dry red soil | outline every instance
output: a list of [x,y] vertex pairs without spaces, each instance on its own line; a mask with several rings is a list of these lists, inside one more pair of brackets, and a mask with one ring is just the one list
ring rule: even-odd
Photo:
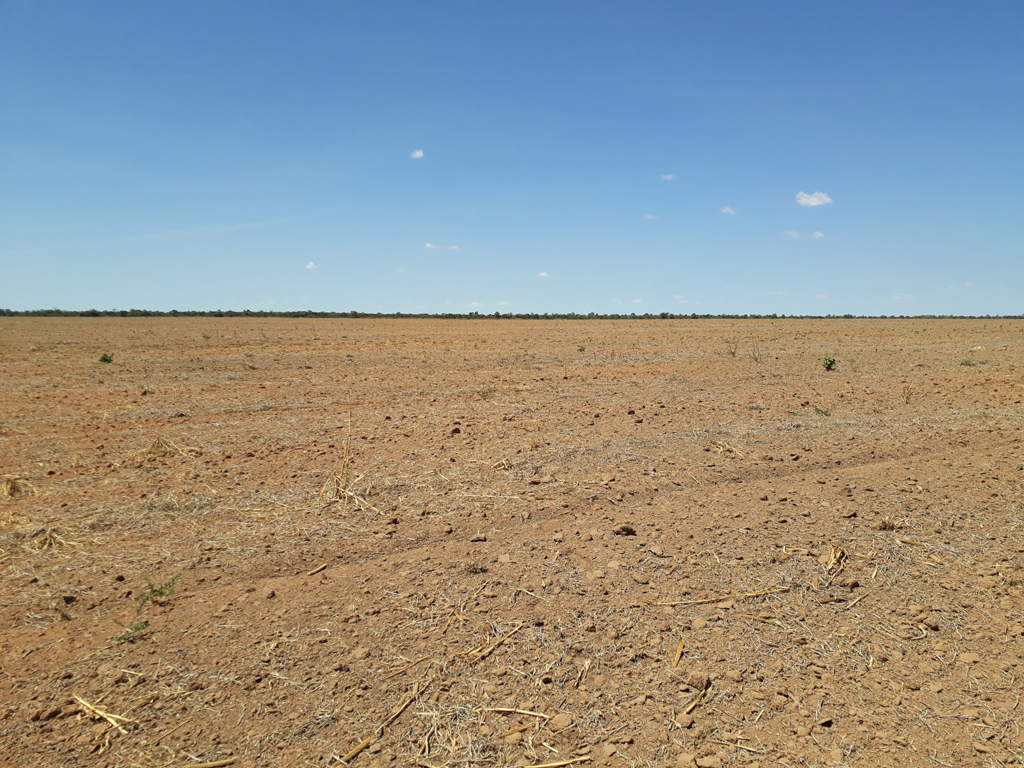
[[[1019,677],[1024,639],[1024,434],[1024,322],[1004,320],[540,321],[2,318],[0,327],[0,691],[0,764],[16,766],[424,766],[768,766],[1003,765],[1024,763]],[[829,352],[839,361],[830,373],[818,359]]]

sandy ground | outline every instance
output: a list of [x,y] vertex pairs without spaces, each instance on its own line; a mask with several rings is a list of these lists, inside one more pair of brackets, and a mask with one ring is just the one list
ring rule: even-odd
[[[0,657],[0,764],[16,766],[367,766],[751,766],[1004,765],[1024,763],[1018,678],[1024,641],[1024,447],[1024,322],[999,320],[530,321],[0,318]],[[818,360],[827,353],[839,361],[831,373]]]

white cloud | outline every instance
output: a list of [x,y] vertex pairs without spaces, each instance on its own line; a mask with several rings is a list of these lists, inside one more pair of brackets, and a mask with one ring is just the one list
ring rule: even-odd
[[796,239],[799,239],[800,237],[799,233],[795,231],[784,231],[783,234],[788,237]]
[[399,268],[394,271],[399,274],[403,274],[407,273],[407,270],[403,268]]
[[783,297],[787,294],[781,291],[773,291],[769,294],[774,297]]
[[801,191],[796,195],[796,201],[800,206],[807,207],[814,207],[834,202],[826,193],[816,191],[812,194],[808,194]]
[[892,296],[892,300],[900,301],[913,299],[913,295],[901,293],[897,293]]
[[410,157],[414,159],[420,159],[424,157],[424,153],[422,149],[417,149],[411,153]]
[[306,269],[315,269],[317,268],[316,264],[312,261],[309,261],[306,266]]
[[549,274],[545,272],[541,272],[536,276],[540,277],[545,278],[549,277]]
[[472,302],[470,306],[477,307],[482,307],[483,305],[482,303],[478,302]]
[[820,299],[827,299],[828,297],[828,295],[823,294],[819,294],[815,296],[815,298]]
[[674,174],[665,174],[660,177],[664,181],[671,181],[675,179]]
[[815,231],[813,234],[813,238],[816,239],[820,239],[824,238],[824,237],[823,233],[819,231]]
[[729,206],[726,206],[721,209],[721,212],[726,214],[735,215],[735,210]]
[[644,214],[644,218],[648,220],[655,220],[659,217],[652,215],[648,214]]
[[643,304],[644,302],[643,300],[639,299],[636,299],[632,300],[633,305],[634,304]]
[[685,299],[683,295],[673,295],[672,297],[673,299],[678,301],[682,304],[689,304],[689,301]]
[[499,304],[499,306],[510,306],[510,302],[506,301],[500,301]]
[[446,246],[435,245],[429,242],[425,243],[425,249],[458,250],[458,245]]

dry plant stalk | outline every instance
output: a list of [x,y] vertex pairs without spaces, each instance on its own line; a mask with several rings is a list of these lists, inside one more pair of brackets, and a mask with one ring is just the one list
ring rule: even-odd
[[323,485],[318,498],[321,507],[334,503],[344,501],[354,501],[361,509],[368,508],[383,516],[382,512],[353,490],[354,486],[362,479],[363,475],[353,478],[352,439],[352,427],[351,410],[348,414],[348,429],[345,441],[344,452],[341,469],[335,471]]
[[73,697],[85,711],[87,714],[95,719],[102,719],[106,720],[118,730],[122,735],[127,735],[127,731],[121,726],[119,721],[123,722],[136,723],[137,721],[121,716],[106,712],[100,709],[95,705],[76,695]]
[[36,495],[36,489],[27,479],[12,475],[4,475],[0,480],[0,498],[12,498],[18,495]]
[[841,547],[834,545],[830,545],[829,557],[825,567],[826,572],[831,573],[837,573],[843,569],[847,559],[847,552]]
[[197,449],[179,445],[162,436],[158,436],[156,440],[147,448],[140,452],[145,455],[171,457],[172,456],[193,457],[202,453]]
[[527,766],[523,768],[559,768],[577,763],[588,761],[592,759],[589,755],[576,758],[550,763]]
[[789,587],[778,588],[747,593],[733,594],[716,597],[697,600],[685,601],[655,602],[648,604],[654,606],[668,606],[709,604],[734,599],[742,599],[789,592]]
[[49,528],[44,528],[37,531],[32,535],[29,543],[22,545],[24,549],[31,551],[38,552],[54,551],[64,546],[82,546],[78,543],[68,541],[59,535],[56,530]]
[[384,730],[400,716],[408,707],[414,701],[430,686],[431,681],[427,681],[421,690],[419,680],[414,685],[412,690],[392,712],[390,716],[379,724],[372,734],[361,742],[341,758],[335,756],[335,760],[347,764],[383,735]]

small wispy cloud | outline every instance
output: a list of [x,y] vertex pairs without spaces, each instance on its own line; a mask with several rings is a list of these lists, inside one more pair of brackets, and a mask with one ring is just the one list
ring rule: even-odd
[[437,245],[427,242],[424,247],[427,249],[457,250],[460,248],[456,245],[446,246]]
[[414,159],[420,159],[424,157],[424,152],[420,149],[416,149],[411,153],[410,157]]
[[788,237],[796,239],[799,239],[800,237],[799,233],[795,231],[784,231],[783,234]]
[[506,301],[501,301],[497,304],[499,304],[499,306],[510,306],[510,302]]
[[731,207],[730,206],[726,206],[721,209],[721,212],[726,214],[735,215],[736,211]]
[[655,220],[659,217],[649,214],[645,214],[644,217],[647,220]]
[[823,294],[819,294],[814,297],[817,299],[827,299],[829,295]]
[[914,296],[910,294],[901,293],[897,293],[892,296],[892,300],[901,301],[910,300],[914,298]]
[[834,201],[825,193],[816,191],[812,194],[807,194],[801,190],[796,196],[796,201],[800,206],[807,207],[814,207],[831,203]]
[[815,231],[812,236],[815,239],[820,239],[824,238],[824,237],[823,233],[819,231]]
[[546,278],[550,275],[546,272],[539,272],[537,276],[542,278]]
[[690,302],[682,295],[673,295],[672,297],[673,299],[678,301],[683,304],[687,304]]
[[482,307],[483,305],[482,303],[478,302],[472,302],[470,306],[477,307]]
[[310,270],[318,268],[317,267],[317,266],[313,261],[309,261],[306,266],[306,269],[310,269]]
[[671,181],[675,179],[674,174],[663,174],[660,178],[664,181]]
[[632,300],[633,305],[634,304],[643,304],[644,302],[643,300],[639,299],[636,299]]
[[399,268],[394,271],[398,274],[403,274],[407,273],[407,270],[403,268]]

